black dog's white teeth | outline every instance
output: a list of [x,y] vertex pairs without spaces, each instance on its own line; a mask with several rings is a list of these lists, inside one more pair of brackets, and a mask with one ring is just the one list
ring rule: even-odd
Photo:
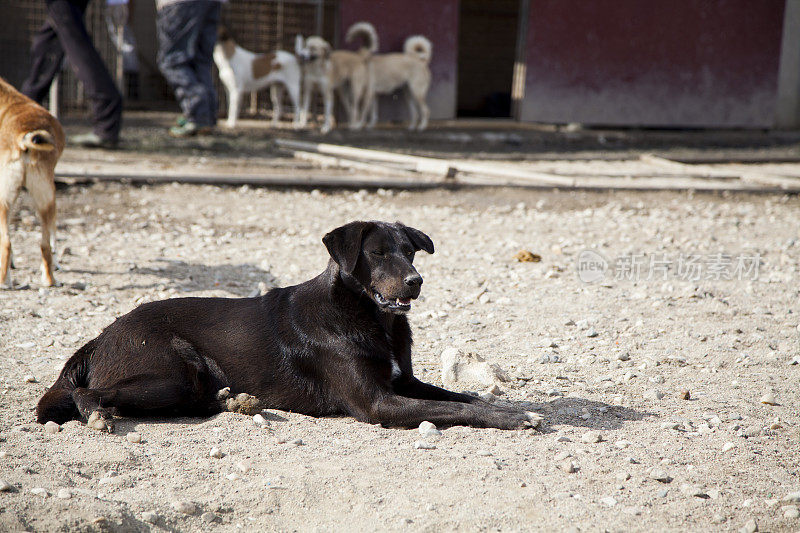
[[397,305],[406,306],[411,304],[411,298],[402,298],[404,299],[398,298],[397,297],[396,302]]

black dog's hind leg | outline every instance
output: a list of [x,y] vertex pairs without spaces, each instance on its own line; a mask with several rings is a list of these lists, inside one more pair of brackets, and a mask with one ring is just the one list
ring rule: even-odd
[[217,391],[226,385],[224,376],[218,366],[212,360],[202,357],[188,342],[175,337],[169,345],[183,364],[178,363],[169,377],[150,373],[125,378],[101,388],[77,387],[71,394],[81,415],[93,429],[113,432],[113,416],[119,415],[136,416],[157,416],[162,415],[181,416],[206,416],[220,412],[220,405],[216,398]]

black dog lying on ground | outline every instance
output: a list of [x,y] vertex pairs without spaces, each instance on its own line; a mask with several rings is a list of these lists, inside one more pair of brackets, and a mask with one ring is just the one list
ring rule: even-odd
[[412,375],[411,333],[405,314],[419,295],[423,280],[412,264],[416,251],[434,252],[432,240],[418,229],[381,222],[352,222],[330,232],[322,239],[331,256],[327,269],[315,278],[296,286],[275,289],[256,298],[180,298],[144,304],[113,322],[101,334],[78,350],[67,362],[54,384],[37,403],[38,422],[84,419],[94,429],[113,431],[113,416],[207,416],[226,409],[217,392],[227,387],[233,394],[248,393],[256,406],[313,415],[350,415],[361,421],[389,426],[414,427],[427,420],[437,425],[463,425],[511,429],[537,426],[539,417],[533,413],[493,405],[468,395],[455,393],[421,382]]

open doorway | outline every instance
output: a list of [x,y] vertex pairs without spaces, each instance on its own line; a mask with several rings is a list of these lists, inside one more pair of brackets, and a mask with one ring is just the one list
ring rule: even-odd
[[511,117],[511,97],[517,42],[517,36],[520,7],[520,0],[461,0],[458,45],[458,82],[457,113],[458,117]]

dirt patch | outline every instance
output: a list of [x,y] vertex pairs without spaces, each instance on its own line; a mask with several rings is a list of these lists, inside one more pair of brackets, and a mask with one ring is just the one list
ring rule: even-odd
[[[796,531],[800,524],[782,497],[800,490],[798,414],[798,337],[799,201],[794,197],[528,191],[328,192],[178,185],[136,187],[108,184],[59,189],[58,246],[62,251],[59,289],[38,286],[38,225],[26,202],[12,224],[16,282],[28,288],[0,293],[0,476],[13,490],[0,493],[0,530],[230,531],[299,530],[499,530],[730,531],[755,518],[761,530]],[[418,431],[379,428],[344,418],[319,419],[269,410],[260,424],[241,414],[225,413],[208,419],[118,420],[114,434],[101,434],[73,421],[52,435],[33,422],[33,406],[73,351],[114,319],[144,301],[190,295],[244,297],[266,287],[302,282],[321,271],[328,262],[321,235],[346,221],[372,218],[403,221],[432,235],[437,253],[415,261],[425,280],[423,296],[409,317],[415,333],[414,370],[424,380],[441,384],[439,354],[451,347],[478,354],[510,374],[497,399],[534,409],[545,418],[538,431],[502,431],[455,427],[430,440],[435,449],[415,449]],[[707,274],[716,254],[759,258],[757,276],[730,280]],[[612,265],[597,282],[582,283],[575,268],[588,248]],[[644,269],[634,276],[619,266],[632,256],[672,261],[673,270]],[[702,256],[706,270],[697,280],[675,270],[682,253]],[[541,262],[518,262],[513,255],[522,248],[542,256]],[[770,392],[777,406],[759,401]]]

